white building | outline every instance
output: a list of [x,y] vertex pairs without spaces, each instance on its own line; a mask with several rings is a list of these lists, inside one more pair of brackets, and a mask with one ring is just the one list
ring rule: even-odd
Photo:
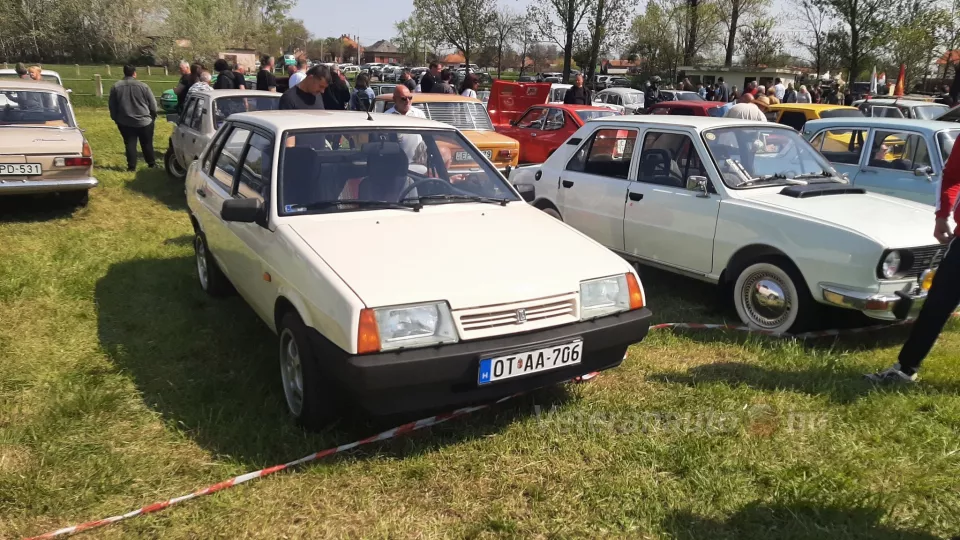
[[741,91],[748,82],[757,81],[759,85],[768,86],[773,84],[775,78],[780,78],[784,85],[792,82],[796,85],[796,81],[802,74],[799,70],[787,68],[751,68],[739,66],[725,67],[703,66],[698,67],[692,66],[681,66],[677,69],[684,77],[689,78],[692,83],[714,84],[718,82],[718,77],[723,77],[728,86],[736,86]]

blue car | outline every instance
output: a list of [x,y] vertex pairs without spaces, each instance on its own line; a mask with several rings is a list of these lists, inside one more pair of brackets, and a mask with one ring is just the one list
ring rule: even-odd
[[898,118],[865,118],[843,117],[810,121],[804,125],[802,134],[833,166],[839,173],[847,175],[852,184],[876,192],[935,206],[943,168],[960,131],[960,127],[956,123]]

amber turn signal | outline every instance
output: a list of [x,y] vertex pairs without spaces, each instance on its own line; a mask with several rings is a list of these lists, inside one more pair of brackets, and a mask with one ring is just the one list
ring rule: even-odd
[[633,273],[627,273],[626,277],[628,288],[630,304],[630,309],[632,310],[644,307],[644,299],[642,291],[636,278]]
[[367,308],[361,310],[359,319],[358,340],[357,344],[358,354],[363,354],[380,352],[381,346],[378,327],[374,310]]

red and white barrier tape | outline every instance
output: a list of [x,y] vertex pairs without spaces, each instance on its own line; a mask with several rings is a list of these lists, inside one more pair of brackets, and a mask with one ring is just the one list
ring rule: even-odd
[[[370,437],[311,454],[293,461],[244,474],[193,492],[189,494],[148,505],[127,513],[67,527],[28,539],[32,540],[71,535],[138,516],[159,511],[184,501],[207,495],[259,478],[332,455],[350,450],[360,446],[394,438],[413,431],[432,426],[494,406],[521,395],[515,394],[484,405],[460,408],[448,413],[433,416],[399,426]],[[775,336],[772,332],[754,329],[744,326],[720,324],[672,323],[664,323],[650,326],[650,330],[671,329],[714,329],[740,331]],[[781,335],[798,339],[816,338],[868,332],[908,323],[906,322],[893,323],[852,329],[820,331],[794,335]],[[576,381],[588,381],[596,377],[599,373],[593,372],[574,379]]]

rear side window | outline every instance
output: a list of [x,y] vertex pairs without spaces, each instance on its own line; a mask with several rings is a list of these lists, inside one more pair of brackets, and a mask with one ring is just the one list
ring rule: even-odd
[[925,139],[921,135],[914,133],[876,130],[870,154],[869,166],[887,169],[911,171],[917,168],[927,167],[931,165],[930,157]]
[[859,164],[867,134],[866,130],[837,129],[824,131],[819,136],[822,140],[821,144],[813,144],[830,162],[854,165]]
[[801,130],[806,122],[806,117],[804,113],[796,111],[784,111],[778,123],[789,126],[799,131]]
[[638,135],[637,130],[629,130],[605,128],[596,131],[591,137],[574,155],[568,163],[567,170],[576,171],[602,176],[627,179],[629,175],[630,164]]

